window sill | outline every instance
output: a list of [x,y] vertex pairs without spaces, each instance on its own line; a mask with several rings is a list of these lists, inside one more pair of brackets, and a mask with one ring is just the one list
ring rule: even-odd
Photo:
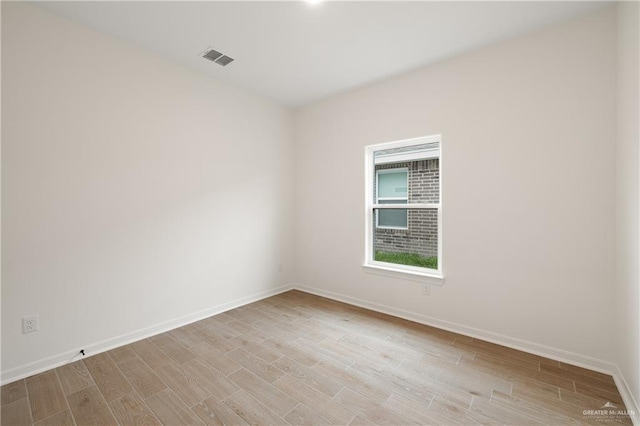
[[435,271],[433,272],[424,272],[391,267],[390,266],[374,264],[368,263],[370,264],[362,264],[364,272],[395,278],[421,282],[431,285],[440,286],[444,285],[445,280],[443,275]]

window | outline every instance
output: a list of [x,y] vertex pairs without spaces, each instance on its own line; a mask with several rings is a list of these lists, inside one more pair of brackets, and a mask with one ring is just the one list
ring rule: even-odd
[[442,221],[441,190],[441,137],[437,135],[402,141],[366,146],[366,216],[365,267],[391,274],[399,274],[433,278],[435,284],[442,284]]
[[[404,168],[393,168],[376,170],[376,194],[377,204],[406,204],[408,200],[407,196],[408,192],[408,169]],[[376,226],[379,228],[394,229],[407,229],[407,209],[390,209],[388,210],[381,210],[376,217]]]

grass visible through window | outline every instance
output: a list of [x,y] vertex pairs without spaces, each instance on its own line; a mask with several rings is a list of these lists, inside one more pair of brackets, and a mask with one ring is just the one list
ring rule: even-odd
[[437,264],[438,260],[437,257],[425,257],[415,253],[396,253],[376,251],[375,254],[375,260],[383,262],[407,265],[433,269],[437,269]]

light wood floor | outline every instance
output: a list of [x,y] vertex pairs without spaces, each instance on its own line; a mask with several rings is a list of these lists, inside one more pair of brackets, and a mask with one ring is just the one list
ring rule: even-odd
[[181,328],[21,380],[1,387],[2,425],[43,425],[154,424],[177,425],[204,424],[357,424],[361,425],[378,424],[501,424],[518,425],[541,424],[599,424],[604,420],[630,424],[630,418],[584,416],[583,410],[598,410],[608,402],[623,410],[622,400],[610,376],[441,330],[417,324],[293,290]]

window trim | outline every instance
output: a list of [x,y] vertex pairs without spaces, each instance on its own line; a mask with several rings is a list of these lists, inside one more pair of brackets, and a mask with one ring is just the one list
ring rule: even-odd
[[[408,204],[408,191],[409,175],[409,171],[408,167],[404,167],[400,168],[396,168],[375,170],[375,195],[376,203],[374,204],[381,205],[385,203],[380,203],[380,200],[385,201],[405,201],[405,204]],[[407,197],[379,197],[378,194],[380,186],[379,177],[382,174],[397,173],[400,172],[405,172],[406,176],[407,190]],[[376,221],[376,228],[379,229],[396,230],[400,230],[404,231],[408,230],[408,210],[407,213],[407,227],[385,226],[379,226],[379,219],[380,215],[375,215]],[[389,203],[389,205],[393,205],[393,203]]]
[[[442,208],[443,192],[443,176],[442,161],[443,155],[442,138],[440,134],[365,146],[365,244],[363,268],[368,271],[394,277],[415,280],[429,284],[438,285],[444,285],[443,238]],[[374,260],[374,210],[379,209],[387,209],[390,208],[434,208],[438,210],[438,254],[438,270],[382,262]],[[434,142],[439,142],[439,179],[440,187],[438,203],[392,204],[384,204],[374,203],[373,199],[377,201],[377,174],[375,168],[376,164],[374,154],[378,151],[402,147],[416,146]],[[429,158],[437,158],[430,151]]]

